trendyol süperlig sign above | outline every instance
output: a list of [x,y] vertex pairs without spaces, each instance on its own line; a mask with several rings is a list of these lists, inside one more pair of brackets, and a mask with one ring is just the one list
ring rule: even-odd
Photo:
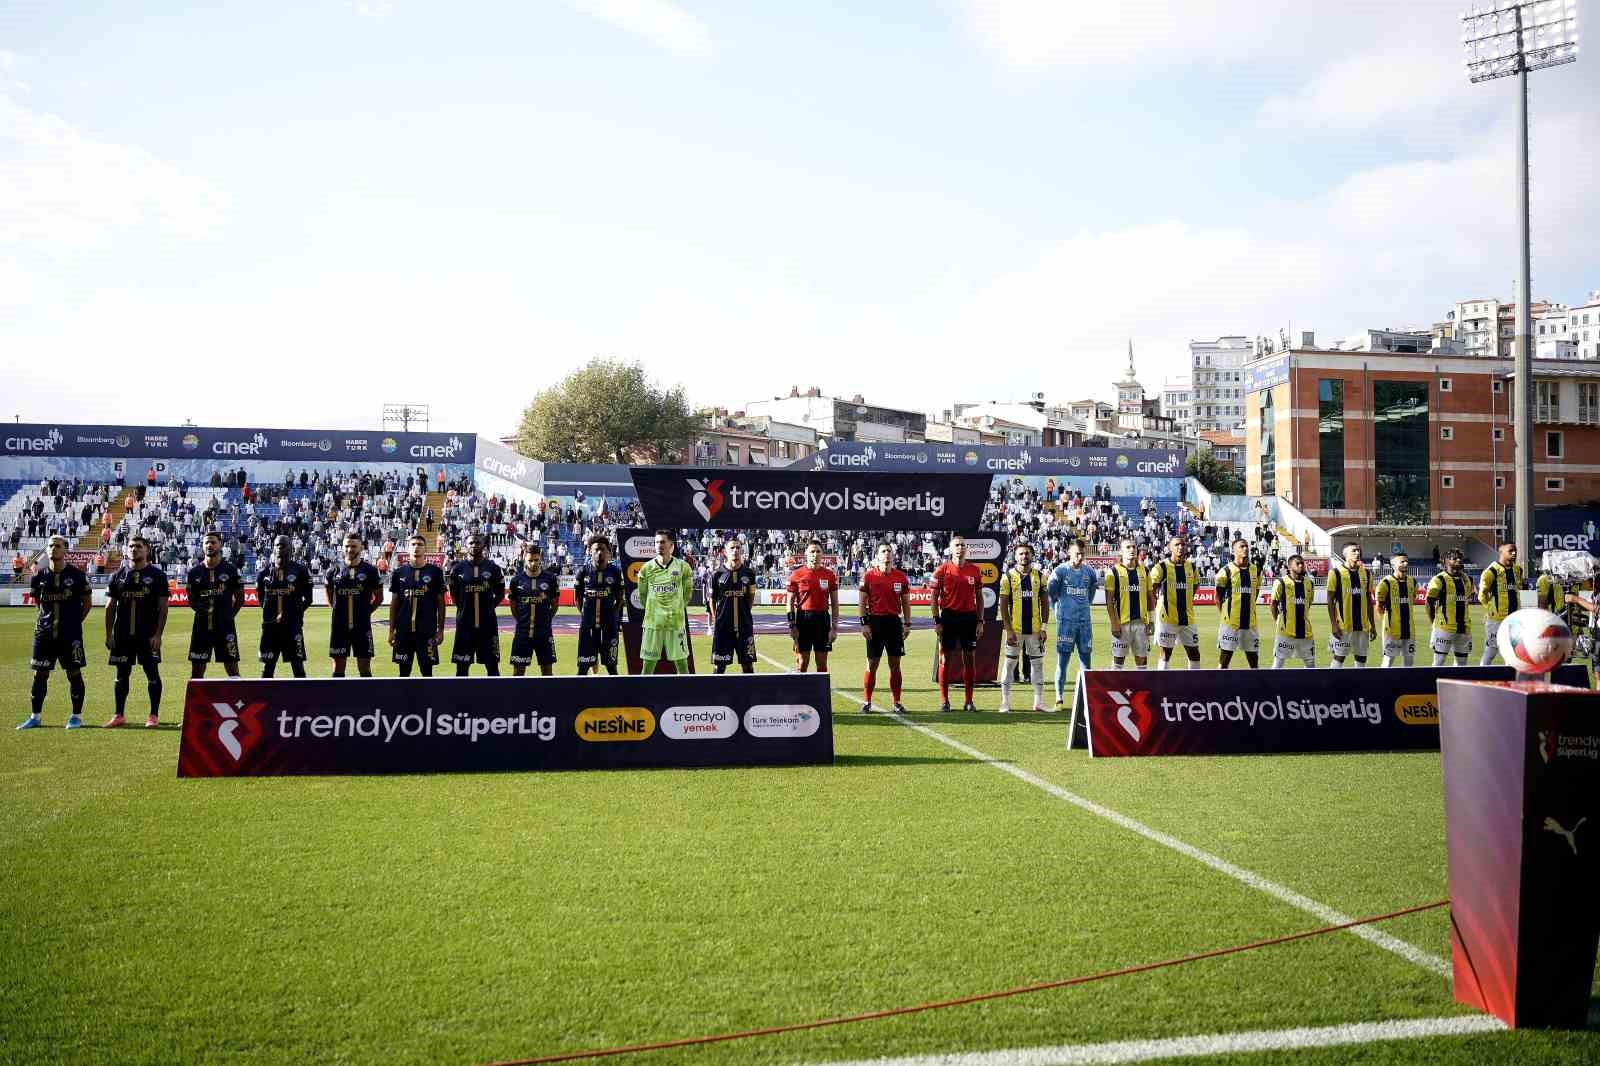
[[345,430],[37,424],[21,423],[0,427],[0,456],[175,459],[218,459],[226,462],[256,460],[322,462],[363,462],[472,463],[476,438],[469,434]]
[[992,480],[987,474],[952,473],[936,478],[896,474],[750,468],[633,467],[630,474],[649,524],[674,528],[887,529],[922,530],[971,529],[979,525]]

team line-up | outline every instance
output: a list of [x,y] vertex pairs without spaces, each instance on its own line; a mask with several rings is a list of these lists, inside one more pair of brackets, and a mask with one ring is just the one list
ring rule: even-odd
[[[1046,574],[1034,565],[1032,546],[1019,542],[997,589],[1005,655],[998,711],[1009,712],[1013,677],[1027,667],[1035,711],[1063,709],[1070,660],[1092,666],[1094,600],[1102,588],[1114,666],[1148,666],[1152,635],[1165,669],[1180,646],[1191,669],[1200,665],[1195,593],[1202,577],[1176,536],[1164,560],[1143,564],[1130,538],[1103,578],[1085,562],[1083,541],[1070,542],[1067,559]],[[459,677],[476,663],[498,676],[500,656],[499,603],[508,600],[516,624],[509,660],[517,677],[535,663],[549,677],[557,660],[552,622],[559,607],[560,582],[535,541],[526,545],[518,572],[510,578],[486,553],[486,539],[474,533],[449,573],[427,560],[426,538],[412,536],[409,560],[388,579],[388,645],[402,676],[431,676],[446,638],[447,593],[456,610],[451,658]],[[1381,630],[1382,666],[1414,665],[1417,631],[1413,613],[1418,585],[1402,552],[1391,556],[1391,572],[1374,583],[1356,544],[1349,544],[1327,576],[1328,649],[1335,666],[1362,665]],[[111,580],[105,612],[105,643],[115,674],[113,728],[123,726],[133,666],[142,667],[149,697],[148,728],[159,724],[162,644],[168,618],[169,579],[151,560],[148,541],[135,535],[125,564]],[[39,727],[52,670],[59,665],[67,675],[71,704],[67,728],[79,728],[85,695],[84,624],[93,607],[85,572],[68,563],[65,537],[49,541],[47,563],[30,580],[37,613],[32,651],[31,710],[18,729]],[[1424,595],[1433,665],[1466,664],[1472,649],[1470,606],[1481,603],[1485,612],[1482,663],[1493,660],[1497,626],[1518,604],[1525,577],[1514,545],[1505,543],[1476,586],[1463,574],[1461,553],[1452,549]],[[940,711],[950,712],[949,684],[959,661],[967,711],[974,711],[975,652],[984,630],[981,569],[967,560],[965,539],[957,534],[931,581],[931,612],[940,653]],[[894,546],[882,542],[860,586],[859,609],[867,656],[862,712],[871,712],[880,662],[887,659],[893,712],[903,714],[901,663],[911,626],[911,581],[894,563]],[[672,532],[655,532],[656,555],[640,567],[636,584],[643,625],[640,653],[646,675],[667,659],[680,674],[690,671],[686,614],[695,591],[692,567],[677,555]],[[193,617],[188,653],[192,678],[202,677],[214,657],[230,677],[240,677],[236,617],[245,604],[244,581],[222,554],[222,537],[207,533],[201,562],[186,574]],[[333,676],[342,678],[352,657],[360,677],[371,676],[374,616],[385,603],[383,577],[365,557],[366,542],[353,532],[343,540],[344,559],[326,578]],[[292,541],[281,535],[255,583],[261,612],[260,676],[273,677],[279,660],[305,678],[304,616],[314,599],[311,572],[292,557]],[[573,595],[580,614],[577,673],[616,672],[626,585],[607,538],[596,534],[587,544],[588,561],[577,573]],[[703,589],[716,674],[735,663],[751,674],[757,658],[753,612],[758,581],[732,538]],[[825,671],[839,630],[839,580],[821,561],[823,544],[813,539],[788,581],[790,633],[798,669]],[[1231,544],[1232,559],[1214,575],[1220,667],[1241,652],[1250,668],[1259,667],[1262,574],[1242,537]],[[1272,667],[1296,660],[1315,667],[1315,579],[1297,553],[1271,585],[1268,612],[1276,624]],[[1537,579],[1537,605],[1555,612],[1572,603],[1594,611],[1597,605],[1544,574]],[[1056,625],[1053,709],[1044,706],[1044,659],[1051,624]]]

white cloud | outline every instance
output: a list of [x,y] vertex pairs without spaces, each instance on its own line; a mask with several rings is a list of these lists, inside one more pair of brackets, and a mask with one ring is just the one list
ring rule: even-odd
[[564,0],[570,7],[644,38],[665,49],[683,54],[700,55],[709,53],[712,49],[711,35],[702,21],[672,0]]
[[21,54],[0,48],[0,94],[11,93],[21,95],[30,91],[30,86],[20,79],[20,71],[26,60]]
[[148,223],[169,234],[190,238],[210,236],[223,224],[223,197],[208,181],[185,173],[141,148],[91,138],[58,116],[27,107],[11,96],[0,94],[0,241],[15,242],[39,253],[55,254],[102,243],[117,233]]
[[361,16],[374,19],[385,19],[393,13],[393,6],[390,0],[355,0],[355,10]]

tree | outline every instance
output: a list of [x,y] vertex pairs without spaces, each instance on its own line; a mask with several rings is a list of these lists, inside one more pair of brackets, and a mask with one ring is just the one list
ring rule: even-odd
[[1231,464],[1221,462],[1211,450],[1203,450],[1189,457],[1186,464],[1186,474],[1200,482],[1208,491],[1220,495],[1241,495],[1246,490],[1243,481],[1235,472]]
[[682,461],[700,425],[689,409],[682,385],[666,389],[646,380],[642,364],[596,358],[554,386],[537,394],[524,411],[517,429],[522,452],[548,462],[623,463],[639,461],[672,463]]

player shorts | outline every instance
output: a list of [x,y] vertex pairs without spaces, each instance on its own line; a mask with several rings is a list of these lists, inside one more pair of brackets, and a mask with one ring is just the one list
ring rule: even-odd
[[1086,666],[1091,662],[1093,650],[1093,624],[1087,619],[1080,621],[1059,621],[1055,643],[1058,657],[1063,655],[1069,658],[1076,651],[1082,664]]
[[1218,648],[1222,651],[1255,654],[1259,653],[1259,632],[1253,628],[1239,629],[1222,623],[1218,632]]
[[829,652],[833,648],[830,638],[831,626],[831,613],[826,611],[799,611],[796,618],[796,643],[800,653]]
[[137,663],[142,666],[158,666],[161,660],[160,653],[151,649],[149,637],[116,638],[108,656],[108,665],[123,665]]
[[617,663],[618,647],[618,629],[606,627],[584,627],[579,631],[577,662],[580,667],[596,667],[600,662],[614,667]]
[[1315,643],[1313,638],[1289,638],[1280,636],[1275,639],[1274,658],[1283,661],[1297,660],[1315,666]]
[[431,634],[421,634],[402,631],[396,631],[392,653],[392,661],[398,664],[408,664],[418,657],[432,665],[437,665],[439,661],[438,643]]
[[957,649],[972,650],[976,648],[976,634],[979,616],[977,612],[951,611],[947,610],[941,612],[939,616],[942,632],[942,647],[946,652]]
[[1448,633],[1435,628],[1431,632],[1430,646],[1435,655],[1453,655],[1462,657],[1470,656],[1472,647],[1471,633]]
[[276,624],[263,626],[258,655],[259,661],[263,663],[274,663],[280,660],[287,662],[303,662],[306,658],[303,630],[298,627],[292,628]]
[[500,634],[497,626],[477,628],[457,625],[452,652],[452,663],[469,665],[475,662],[482,665],[498,664],[500,656]]
[[712,637],[712,661],[714,665],[729,665],[736,660],[742,664],[754,664],[756,660],[755,638],[753,633],[748,631],[735,634],[731,628],[716,627]]
[[88,664],[81,634],[68,637],[45,634],[35,634],[30,659],[30,666],[35,669],[52,670],[57,663],[65,670],[70,672],[83,669]]
[[1488,648],[1496,648],[1497,640],[1497,635],[1500,622],[1491,618],[1486,618],[1484,626],[1484,646]]
[[1121,637],[1114,634],[1110,637],[1113,660],[1125,660],[1130,654],[1137,660],[1149,658],[1150,634],[1141,620],[1121,624]]
[[197,626],[192,629],[188,655],[188,659],[193,662],[210,662],[213,658],[220,663],[234,663],[240,660],[236,630],[231,626],[226,629],[216,630],[201,626]]
[[531,633],[518,631],[513,638],[509,659],[510,664],[526,666],[536,661],[540,666],[553,665],[557,662],[553,632]]
[[862,627],[866,637],[866,652],[869,660],[877,659],[884,655],[893,658],[902,658],[905,653],[905,628],[901,615],[871,615],[862,620]]
[[1351,632],[1347,630],[1343,638],[1330,637],[1328,643],[1329,654],[1337,660],[1353,656],[1358,659],[1365,659],[1369,653],[1371,638],[1365,631]]
[[1392,638],[1386,637],[1383,642],[1383,655],[1392,660],[1400,660],[1409,665],[1414,660],[1416,649],[1416,640],[1409,638]]
[[1042,635],[1036,632],[1028,634],[1017,633],[1017,644],[1003,643],[1003,653],[1008,660],[1017,660],[1023,657],[1031,659],[1041,659],[1044,654],[1044,641]]
[[645,626],[642,632],[640,657],[644,660],[654,660],[663,659],[676,662],[688,659],[688,645],[687,634],[682,627],[655,627]]
[[1199,648],[1199,637],[1197,628],[1194,624],[1184,625],[1174,625],[1158,621],[1156,629],[1156,642],[1160,648],[1171,649],[1180,643],[1186,648]]
[[353,657],[360,659],[371,659],[374,654],[374,641],[372,629],[369,625],[364,629],[351,630],[344,627],[334,627],[330,634],[329,656],[334,658]]

